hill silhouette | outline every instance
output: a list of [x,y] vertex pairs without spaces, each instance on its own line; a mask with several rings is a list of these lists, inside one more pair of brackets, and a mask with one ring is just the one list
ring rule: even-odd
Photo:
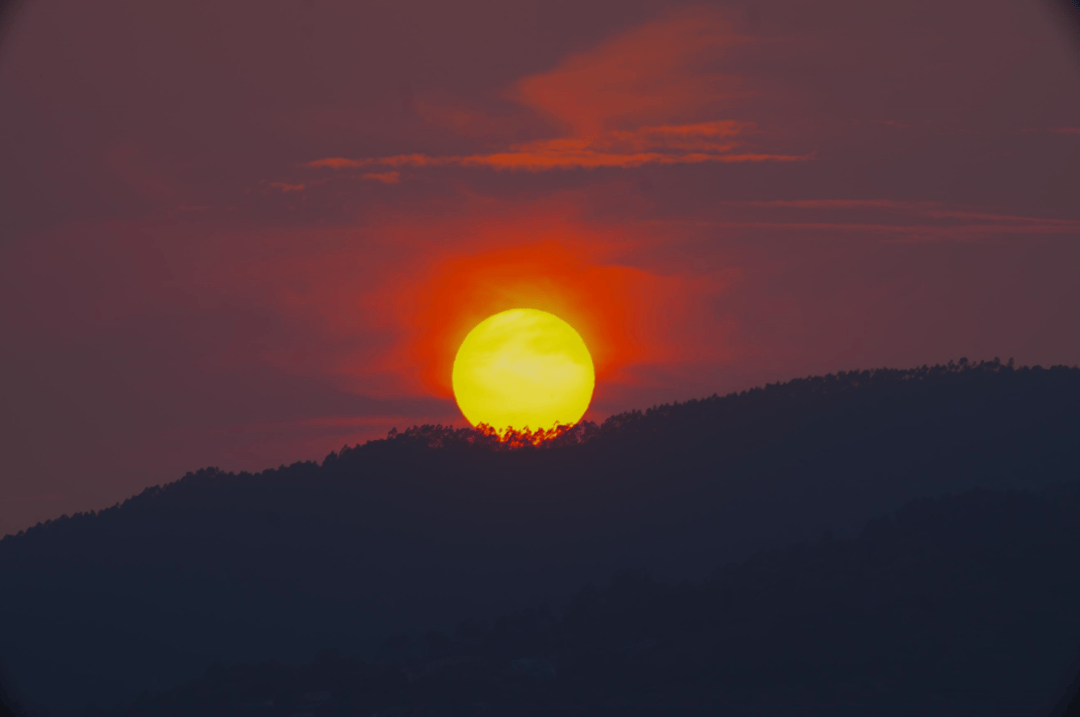
[[895,514],[869,523],[856,540],[822,540],[756,556],[741,564],[723,567],[698,584],[667,585],[633,573],[618,574],[607,587],[581,589],[559,611],[540,606],[501,617],[491,624],[467,621],[447,635],[436,632],[388,640],[376,660],[344,659],[334,650],[322,652],[312,663],[293,667],[274,662],[209,669],[202,678],[107,712],[113,717],[232,715],[520,715],[833,715],[917,715],[1048,716],[1057,685],[1070,661],[1080,653],[1080,482],[1075,481],[1036,493],[981,491],[913,502]]
[[6,581],[0,612],[17,616],[5,634],[0,656],[27,698],[59,708],[114,704],[199,674],[212,662],[306,661],[326,646],[337,645],[354,657],[371,656],[389,635],[429,627],[449,629],[465,617],[486,618],[559,598],[626,568],[646,572],[662,582],[704,578],[716,566],[831,533],[842,539],[867,521],[920,497],[977,488],[1037,490],[1076,477],[1080,456],[1080,369],[1015,368],[995,362],[841,373],[615,416],[598,426],[582,425],[549,441],[512,448],[470,430],[423,426],[331,454],[321,464],[301,463],[252,475],[204,469],[106,510],[54,520],[0,541],[0,573]]

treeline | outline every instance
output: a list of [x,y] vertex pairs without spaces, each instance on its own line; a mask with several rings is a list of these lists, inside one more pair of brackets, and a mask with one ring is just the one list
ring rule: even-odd
[[[660,405],[613,415],[599,424],[589,421],[546,429],[498,432],[488,426],[460,427],[438,424],[415,425],[402,431],[391,429],[386,439],[377,439],[329,453],[322,462],[304,461],[255,473],[227,473],[213,467],[190,472],[178,481],[145,489],[141,494],[105,510],[138,505],[187,484],[234,479],[241,484],[250,480],[302,480],[355,468],[367,461],[408,453],[479,451],[496,452],[565,449],[595,442],[617,445],[639,441],[649,436],[685,442],[705,434],[733,429],[745,431],[746,427],[776,418],[778,406],[788,414],[804,416],[808,409],[825,409],[829,404],[858,403],[849,399],[863,396],[876,403],[907,399],[955,399],[984,393],[988,383],[1001,384],[1001,379],[1012,379],[1014,396],[1017,389],[1057,387],[1067,396],[1080,389],[1080,367],[1015,367],[1011,358],[1005,364],[997,357],[989,361],[972,362],[965,358],[943,364],[907,369],[884,368],[841,372],[780,382],[729,394]],[[93,516],[102,511],[89,511],[72,517]],[[58,522],[49,520],[29,530]],[[70,519],[64,514],[58,521]]]
[[376,659],[343,658],[337,650],[325,650],[311,663],[295,666],[275,662],[210,668],[204,676],[172,690],[150,693],[107,712],[90,706],[84,714],[117,717],[191,717],[209,715],[449,715],[579,715],[583,717],[647,715],[923,715],[1048,716],[1080,651],[1080,481],[1036,493],[981,491],[913,502],[893,515],[871,522],[855,540],[824,538],[720,568],[699,583],[666,584],[636,573],[622,573],[603,588],[586,587],[561,606],[527,609],[488,622],[467,620],[446,636],[437,631],[388,639]]
[[997,361],[906,370],[879,370],[803,379],[740,393],[633,412],[518,448],[476,439],[477,432],[422,426],[334,453],[321,463],[304,462],[255,474],[203,469],[162,487],[150,488],[112,509],[56,520],[0,541],[0,614],[13,615],[0,642],[0,659],[29,701],[79,709],[89,700],[105,705],[200,674],[212,662],[302,661],[335,642],[370,658],[389,634],[430,626],[449,628],[466,615],[482,618],[557,599],[626,568],[647,572],[662,582],[703,579],[715,565],[742,561],[756,553],[818,538],[827,531],[848,538],[867,520],[917,498],[980,488],[1038,490],[1077,476],[1080,465],[1080,369],[1015,368]]
[[[944,380],[978,381],[1005,372],[1075,372],[1077,367],[1055,366],[1045,370],[1041,366],[1015,368],[1013,359],[1003,364],[999,358],[975,363],[963,358],[949,363],[903,370],[887,368],[837,373],[771,384],[721,396],[715,394],[706,398],[660,405],[644,410],[635,410],[611,416],[601,423],[582,421],[574,425],[560,425],[550,429],[516,430],[512,427],[501,433],[486,425],[458,428],[436,424],[413,426],[401,432],[392,428],[386,439],[372,441],[364,446],[390,443],[396,448],[460,449],[471,448],[493,451],[559,448],[583,444],[598,438],[613,438],[658,431],[668,434],[694,430],[695,426],[707,425],[712,427],[746,421],[749,415],[757,415],[764,407],[781,402],[799,402],[822,397],[837,398],[855,391],[866,391],[884,387],[902,388],[909,382],[920,383],[922,388]],[[328,455],[327,460],[333,461],[363,447],[359,445]]]

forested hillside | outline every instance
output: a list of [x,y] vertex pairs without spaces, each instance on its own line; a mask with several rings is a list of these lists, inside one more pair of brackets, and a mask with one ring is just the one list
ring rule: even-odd
[[466,621],[447,634],[435,631],[388,640],[375,660],[347,659],[330,649],[301,667],[270,663],[210,668],[203,677],[171,690],[140,696],[135,702],[107,712],[112,717],[232,715],[523,715],[752,715],[909,716],[964,715],[1049,717],[1067,670],[1080,655],[1080,481],[1035,493],[981,491],[913,502],[892,516],[871,522],[855,540],[823,540],[761,555],[720,569],[698,584],[666,585],[636,574],[620,574],[605,587],[580,589],[562,609],[543,606],[500,617],[491,623]]
[[354,657],[371,656],[390,634],[452,625],[560,600],[586,583],[597,583],[624,569],[647,572],[662,582],[704,578],[717,565],[745,560],[756,553],[832,535],[848,538],[866,522],[917,498],[982,487],[1040,489],[1077,476],[1080,463],[1080,369],[1013,368],[997,362],[858,372],[806,379],[613,417],[600,426],[585,425],[539,446],[512,448],[473,432],[424,426],[332,454],[320,464],[302,463],[257,474],[227,474],[210,468],[145,492],[112,509],[60,519],[0,541],[1,613],[15,616],[0,648],[0,656],[28,701],[75,708],[91,701],[106,705],[198,675],[212,662],[304,661],[331,645]]

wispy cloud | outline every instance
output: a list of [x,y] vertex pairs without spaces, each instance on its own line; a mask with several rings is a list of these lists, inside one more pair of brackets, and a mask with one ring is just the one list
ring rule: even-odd
[[722,17],[714,13],[696,12],[650,23],[605,43],[593,50],[569,57],[552,70],[523,78],[509,89],[506,96],[544,116],[564,132],[559,136],[516,143],[495,152],[446,156],[416,153],[362,158],[327,157],[306,164],[309,169],[331,169],[463,167],[537,172],[554,170],[639,167],[645,165],[699,164],[709,162],[786,162],[813,159],[813,155],[756,151],[747,140],[758,130],[753,123],[726,119],[700,121],[716,110],[718,103],[740,93],[737,80],[709,69],[730,45],[747,40],[734,34]]
[[577,137],[595,137],[615,127],[635,127],[669,123],[673,117],[689,118],[714,108],[721,101],[738,92],[736,79],[714,71],[713,66],[733,44],[748,40],[737,35],[723,16],[713,11],[698,10],[650,22],[603,43],[589,51],[569,56],[553,69],[524,78],[513,86],[509,94],[519,102],[552,118]]
[[978,223],[957,225],[865,223],[825,222],[739,221],[697,221],[657,220],[656,224],[685,224],[711,227],[805,231],[856,232],[870,234],[876,233],[898,235],[915,238],[959,239],[996,234],[1080,234],[1080,221],[1070,224],[1048,225],[1031,225]]
[[912,201],[877,199],[806,199],[802,200],[728,200],[717,202],[721,205],[761,208],[786,208],[806,210],[882,210],[909,214],[936,219],[952,219],[1004,224],[1036,225],[1074,230],[1080,228],[1080,220],[1067,218],[1053,218],[1006,214],[949,208],[936,201]]
[[[696,164],[706,162],[800,161],[810,159],[812,155],[773,154],[747,151],[742,142],[732,139],[753,126],[728,120],[694,124],[647,126],[632,131],[612,130],[587,139],[574,137],[537,140],[513,145],[503,152],[458,156],[432,156],[424,154],[406,154],[375,158],[348,159],[339,157],[322,159],[308,163],[309,169],[351,169],[374,167],[485,167],[501,170],[541,171],[559,169],[588,169],[605,167],[630,168],[646,165]],[[385,175],[364,174],[365,179],[397,173],[390,172]]]
[[[882,199],[804,199],[802,200],[724,200],[717,203],[726,206],[733,206],[767,208],[788,208],[818,210],[845,209],[862,209],[866,208],[881,209],[906,209],[927,206],[929,203],[899,201]],[[928,206],[940,206],[935,202]]]
[[362,175],[362,179],[376,181],[385,184],[398,184],[400,181],[400,173],[396,171],[387,171],[389,172],[373,173],[366,173]]
[[[736,229],[760,229],[794,231],[856,232],[922,240],[965,239],[994,235],[1080,235],[1080,219],[1041,217],[985,212],[947,207],[937,201],[910,201],[879,199],[804,199],[800,200],[727,200],[716,203],[724,207],[771,210],[765,218],[755,212],[722,220],[689,220],[675,223]],[[825,213],[825,221],[804,221],[807,215]],[[793,209],[795,214],[784,212]]]

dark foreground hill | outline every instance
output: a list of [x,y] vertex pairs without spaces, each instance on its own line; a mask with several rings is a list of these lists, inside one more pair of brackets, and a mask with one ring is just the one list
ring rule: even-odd
[[917,501],[885,519],[870,522],[857,539],[824,541],[760,555],[737,566],[722,568],[700,583],[671,586],[624,573],[605,588],[581,590],[559,611],[531,609],[504,616],[490,625],[466,621],[448,636],[437,632],[389,641],[377,660],[345,659],[330,650],[303,667],[271,663],[209,669],[201,679],[108,712],[113,717],[250,715],[266,717],[307,714],[329,717],[352,715],[555,716],[827,715],[831,717],[963,715],[1049,717],[1068,667],[1080,656],[1080,482],[1070,482],[1036,494],[979,490],[961,495]]
[[1038,489],[1077,476],[1080,463],[1080,369],[1015,369],[995,363],[852,373],[815,378],[614,417],[599,427],[585,427],[546,448],[505,451],[465,433],[428,426],[330,455],[322,465],[303,463],[255,475],[205,470],[101,512],[61,519],[0,541],[1,613],[6,621],[0,656],[28,700],[59,706],[108,704],[194,676],[216,661],[307,660],[325,646],[337,645],[351,655],[370,655],[389,634],[505,613],[558,598],[625,568],[647,571],[662,580],[700,579],[715,566],[832,532],[839,537],[914,498],[981,487]]

